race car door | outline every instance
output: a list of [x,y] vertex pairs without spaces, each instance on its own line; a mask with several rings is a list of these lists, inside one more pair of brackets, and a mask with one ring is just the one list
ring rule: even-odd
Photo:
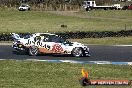
[[45,53],[63,53],[63,49],[62,44],[60,39],[61,38],[55,35],[44,35],[44,37],[42,39],[42,48],[39,49],[40,52]]

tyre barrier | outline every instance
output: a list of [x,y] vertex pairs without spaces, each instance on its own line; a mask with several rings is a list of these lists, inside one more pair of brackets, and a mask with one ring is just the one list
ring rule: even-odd
[[0,35],[0,41],[12,41],[13,40],[10,34],[9,33],[5,34],[7,33],[3,33],[1,34]]
[[[13,39],[10,33],[1,33],[0,36],[0,41],[13,41]],[[17,33],[21,36],[26,36],[27,34],[31,34],[29,33]]]
[[[69,39],[75,39],[90,38],[97,38],[112,37],[119,37],[123,36],[124,37],[128,36],[132,36],[132,30],[123,30],[115,32],[110,31],[96,32],[72,32],[58,33],[54,33],[64,38]],[[3,33],[1,34],[0,35],[0,41],[11,41],[14,39],[12,38],[10,33]],[[30,33],[17,33],[21,36],[24,36],[28,34],[32,34]]]
[[123,36],[124,37],[128,36],[132,36],[132,30],[126,30],[128,31],[123,30],[115,32],[110,31],[96,32],[73,32],[59,33],[55,33],[65,38],[70,39],[70,38],[75,39],[89,38],[98,38],[111,37],[119,37]]

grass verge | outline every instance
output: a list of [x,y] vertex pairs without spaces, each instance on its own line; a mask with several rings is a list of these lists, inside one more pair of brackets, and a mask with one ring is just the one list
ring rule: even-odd
[[[56,63],[40,62],[22,61],[0,61],[1,66],[0,67],[0,87],[3,88],[81,88],[80,84],[79,84],[78,80],[81,76],[81,72],[82,64],[78,64],[62,63]],[[96,65],[84,64],[85,69],[89,71],[90,73],[90,78],[93,79],[126,79],[131,80],[132,78],[132,70],[131,72],[132,66],[126,65]],[[124,88],[124,86],[96,86],[96,88]],[[132,87],[131,85],[129,86],[125,86],[125,88],[130,88]],[[95,88],[95,86],[89,86],[89,88]]]
[[91,38],[77,39],[69,39],[69,41],[78,42],[80,42],[86,44],[95,44],[108,45],[132,45],[132,37],[108,37],[104,38]]
[[[131,22],[132,16],[132,11],[116,11],[116,13],[114,12],[105,11],[101,12],[97,11],[93,11],[89,13],[81,13],[81,16],[80,13],[68,13],[68,16],[66,11],[63,15],[55,14],[43,11],[22,11],[24,12],[16,11],[6,11],[6,10],[0,12],[0,33],[9,32],[32,32],[53,32],[51,33],[58,32],[69,32],[74,31],[72,32],[81,31],[115,31],[126,30],[130,30],[132,27],[132,20]],[[61,27],[61,25],[67,25],[67,27]],[[71,16],[69,16],[69,14],[74,14]],[[110,13],[112,15],[107,15]],[[96,15],[97,13],[99,15]],[[93,15],[94,13],[95,15]],[[116,20],[117,19],[119,20]]]

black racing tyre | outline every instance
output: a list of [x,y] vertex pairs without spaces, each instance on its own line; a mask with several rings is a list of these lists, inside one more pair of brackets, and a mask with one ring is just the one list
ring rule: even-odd
[[74,57],[78,57],[83,56],[83,52],[82,48],[78,47],[77,47],[72,50],[72,54]]
[[86,7],[86,11],[89,11],[88,7],[87,9]]
[[29,11],[32,9],[28,8],[28,12]]
[[19,11],[23,11],[22,7],[21,9],[20,7]]
[[34,56],[38,55],[39,52],[38,47],[34,46],[30,46],[29,49],[29,55]]
[[85,11],[91,11],[93,9],[90,7],[85,9],[87,10]]

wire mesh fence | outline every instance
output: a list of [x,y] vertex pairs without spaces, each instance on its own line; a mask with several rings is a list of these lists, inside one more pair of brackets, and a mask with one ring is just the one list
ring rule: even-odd
[[[112,37],[123,37],[132,36],[132,30],[128,30],[124,31],[126,30],[120,30],[122,31],[114,32],[110,31],[96,32],[73,32],[59,33],[55,33],[58,35],[66,39],[75,39],[90,38],[97,38]],[[13,40],[10,33],[4,33],[0,34],[0,41],[12,41]],[[19,33],[19,35],[24,36],[32,33]]]

